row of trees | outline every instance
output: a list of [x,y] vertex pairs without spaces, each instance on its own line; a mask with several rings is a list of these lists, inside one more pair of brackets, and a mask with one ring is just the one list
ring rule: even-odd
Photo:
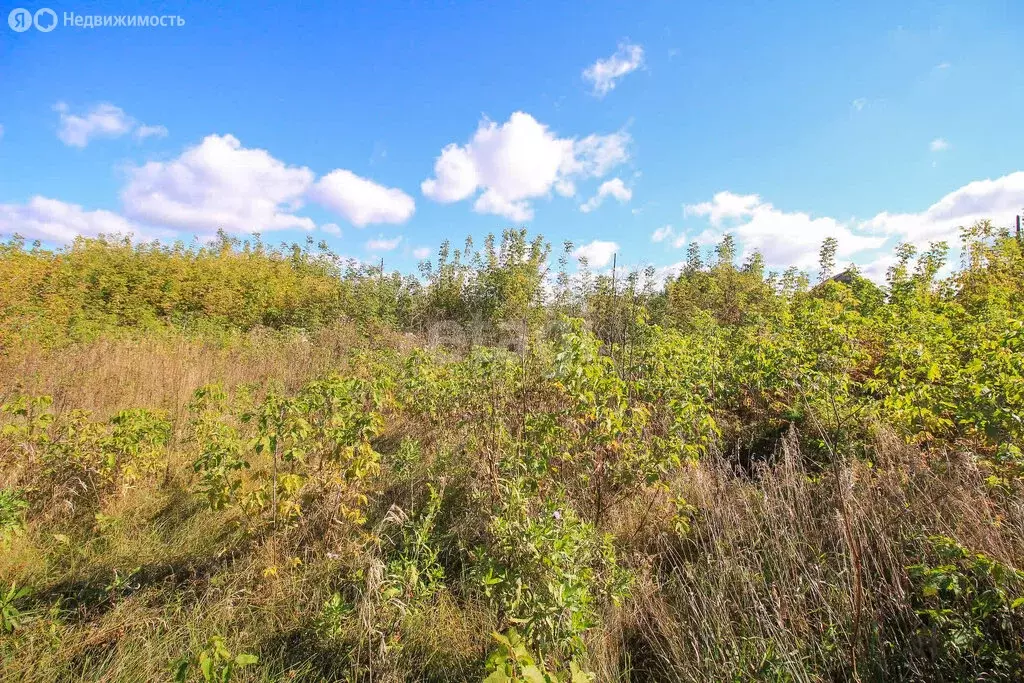
[[[810,277],[796,268],[767,273],[763,258],[756,252],[737,265],[737,243],[727,234],[707,259],[697,243],[689,245],[683,271],[663,284],[655,279],[655,270],[592,272],[584,259],[575,273],[569,272],[573,243],[565,242],[553,267],[551,245],[540,236],[529,238],[525,230],[506,230],[499,239],[489,234],[479,249],[469,237],[461,250],[444,241],[435,259],[420,262],[418,277],[337,256],[323,243],[267,245],[258,237],[243,241],[221,233],[213,243],[197,248],[182,244],[132,243],[128,237],[81,238],[54,252],[16,237],[0,245],[0,344],[9,345],[28,334],[51,345],[91,338],[107,330],[165,326],[206,327],[245,331],[254,327],[315,329],[340,318],[379,323],[405,330],[424,331],[439,321],[496,328],[503,323],[528,321],[531,325],[560,314],[585,317],[602,339],[623,341],[632,318],[642,310],[650,321],[684,328],[698,323],[705,312],[724,326],[778,313],[783,303],[811,291]],[[975,299],[991,278],[1008,278],[1002,290],[1015,291],[1012,253],[1021,249],[1020,238],[984,222],[963,230],[962,270],[941,285],[947,295],[954,290]],[[948,244],[935,242],[919,255],[913,244],[898,245],[885,291],[851,268],[836,276],[870,307],[898,298],[916,287],[939,288],[936,278],[947,260]],[[821,247],[818,285],[833,276],[837,242],[828,237]]]

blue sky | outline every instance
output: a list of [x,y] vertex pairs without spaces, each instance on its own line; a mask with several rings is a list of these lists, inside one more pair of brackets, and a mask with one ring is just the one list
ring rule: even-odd
[[[556,243],[571,239],[597,268],[618,251],[621,262],[669,268],[683,259],[688,240],[710,246],[728,230],[749,250],[760,249],[771,266],[813,266],[820,241],[831,234],[840,239],[840,257],[883,274],[889,247],[902,240],[956,239],[956,226],[987,215],[1003,223],[1024,205],[1024,2],[997,0],[958,3],[871,2],[308,3],[284,10],[258,2],[48,4],[60,18],[53,32],[0,30],[0,236],[17,232],[55,245],[76,235],[118,230],[167,239],[209,236],[219,225],[235,232],[259,231],[268,241],[324,239],[339,253],[412,271],[418,255],[434,252],[441,241],[523,225]],[[177,15],[184,26],[83,28],[63,24],[66,12],[81,15]]]

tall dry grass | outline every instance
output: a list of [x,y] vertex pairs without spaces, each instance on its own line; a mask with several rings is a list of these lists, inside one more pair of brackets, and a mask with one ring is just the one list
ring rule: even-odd
[[0,402],[16,393],[53,396],[56,409],[69,408],[89,410],[101,418],[123,408],[141,406],[165,410],[173,417],[180,417],[197,387],[217,382],[229,389],[242,385],[279,381],[288,391],[327,371],[344,369],[351,351],[359,348],[408,346],[412,337],[382,328],[368,331],[345,321],[313,332],[279,331],[259,328],[247,333],[226,333],[214,335],[191,335],[175,331],[139,336],[105,337],[95,341],[56,349],[24,347],[0,355]]
[[[826,680],[935,680],[942,673],[931,665],[937,654],[922,650],[909,635],[923,624],[911,605],[907,566],[922,560],[924,535],[944,535],[1011,566],[1024,566],[1024,503],[1018,498],[996,500],[970,454],[935,455],[927,462],[917,448],[909,447],[879,427],[873,448],[874,466],[856,459],[819,472],[806,469],[794,434],[783,440],[776,459],[748,475],[720,456],[688,467],[674,480],[669,494],[655,494],[655,505],[641,501],[616,521],[620,539],[630,539],[634,567],[639,576],[632,601],[611,619],[613,626],[595,640],[599,679],[682,681],[737,680],[821,681]],[[672,529],[673,508],[666,501],[679,495],[693,506],[689,531],[681,536]]]

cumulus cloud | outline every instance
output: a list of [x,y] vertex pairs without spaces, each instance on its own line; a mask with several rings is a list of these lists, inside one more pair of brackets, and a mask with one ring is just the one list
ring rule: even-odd
[[815,218],[804,212],[785,212],[764,201],[757,195],[738,195],[731,192],[718,192],[711,201],[685,206],[684,214],[707,217],[712,226],[731,233],[750,251],[760,251],[770,265],[795,265],[802,268],[815,264],[818,247],[826,237],[835,237],[839,242],[838,256],[842,258],[861,251],[880,247],[887,239],[883,236],[857,234],[845,225],[831,217]]
[[640,45],[623,43],[619,45],[617,51],[608,58],[598,60],[584,70],[583,77],[592,84],[594,96],[602,97],[614,89],[620,80],[627,75],[638,69],[643,65],[644,53]]
[[167,135],[167,129],[163,126],[149,126],[140,123],[125,113],[123,109],[109,103],[101,103],[81,114],[72,113],[66,103],[58,102],[53,109],[60,115],[58,137],[67,145],[84,149],[93,138],[116,138],[134,131],[136,139],[141,140],[152,136],[162,137]]
[[666,225],[657,229],[651,234],[651,242],[659,243],[673,236],[674,232],[672,225]]
[[309,192],[309,198],[342,216],[351,223],[360,228],[372,223],[385,223],[394,224],[406,222],[415,212],[415,203],[411,196],[396,188],[388,188],[343,169],[337,169],[320,178]]
[[166,162],[151,162],[130,170],[128,182],[122,193],[124,212],[128,218],[145,223],[192,231],[260,232],[295,228],[312,231],[316,225],[310,218],[294,215],[294,211],[301,207],[303,197],[313,184],[314,174],[308,168],[289,166],[261,149],[246,148],[232,135],[209,135],[199,144],[187,149],[177,158]]
[[[472,143],[464,147],[451,143],[443,149],[441,154],[435,162],[435,177],[421,182],[421,191],[428,197],[440,203],[450,203],[466,199],[475,192],[480,185],[480,177],[478,172]],[[476,136],[481,137],[483,123]]]
[[[313,199],[360,227],[373,223],[397,223],[406,221],[414,212],[414,200],[399,189],[388,188],[343,169],[334,170],[318,180],[309,168],[289,165],[261,149],[246,148],[233,135],[210,135],[169,161],[156,161],[127,169],[121,196],[121,214],[104,211],[91,212],[74,205],[38,196],[26,205],[3,204],[5,225],[12,231],[65,242],[77,235],[91,236],[103,232],[128,232],[175,237],[180,230],[210,236],[220,229],[235,233],[261,232],[288,229],[315,230],[314,220],[297,214],[307,199]],[[139,126],[134,131],[143,137],[163,134],[158,127]],[[341,230],[334,222],[320,225],[321,232],[340,236]],[[74,145],[94,134],[77,131],[69,138]],[[114,131],[113,124],[103,124],[105,130]],[[17,221],[23,221],[27,227],[17,228]]]
[[230,232],[260,232],[295,228],[313,231],[315,224],[309,217],[295,215],[307,198],[315,201],[359,227],[374,223],[399,223],[409,220],[415,209],[413,199],[400,190],[383,186],[343,169],[334,170],[316,181],[313,172],[308,168],[288,165],[261,149],[246,148],[232,135],[210,135],[169,162],[152,162],[129,171],[129,181],[122,194],[125,214],[133,219],[180,229],[213,231],[222,228]]
[[369,240],[366,244],[366,248],[371,251],[391,251],[398,247],[403,238],[399,236],[392,239],[386,239],[380,236],[378,238]]
[[415,259],[422,260],[428,258],[431,254],[431,249],[428,247],[419,247],[413,250],[413,255]]
[[950,148],[950,144],[945,139],[941,138],[936,138],[930,142],[929,147],[930,151],[935,152],[940,152],[948,150]]
[[586,259],[589,266],[596,268],[602,268],[610,263],[614,254],[619,250],[619,245],[611,241],[606,241],[594,240],[587,244],[580,246],[573,251],[573,255],[577,260]]
[[602,176],[628,158],[629,137],[624,131],[607,135],[591,135],[579,140],[559,137],[527,113],[515,111],[503,125],[484,119],[467,145],[448,144],[435,161],[434,175],[421,184],[422,194],[440,203],[451,203],[468,199],[475,195],[474,210],[479,213],[499,215],[515,221],[526,221],[533,217],[531,200],[548,196],[554,191],[563,196],[574,196],[576,179]]
[[725,219],[741,217],[748,215],[752,212],[753,208],[761,204],[761,199],[757,194],[745,195],[738,195],[728,191],[723,191],[715,194],[711,201],[684,206],[684,215],[708,216],[712,225],[719,226]]
[[954,243],[959,239],[959,226],[968,226],[980,220],[989,219],[996,225],[1009,225],[1013,218],[1024,204],[1024,171],[1018,171],[998,178],[974,181],[949,193],[920,213],[892,214],[884,212],[861,224],[863,228],[917,243],[939,240],[944,240]]
[[892,214],[884,211],[870,219],[842,221],[828,216],[815,217],[803,212],[791,212],[780,210],[756,194],[741,195],[730,192],[718,192],[711,201],[685,206],[685,215],[706,217],[711,226],[698,236],[697,241],[705,242],[720,238],[724,232],[731,232],[748,251],[759,250],[771,266],[795,265],[804,268],[814,266],[821,242],[827,237],[835,237],[839,243],[838,257],[845,259],[879,248],[891,240],[922,244],[943,239],[955,245],[959,237],[959,227],[970,225],[980,220],[991,219],[996,225],[1008,225],[1014,214],[1024,203],[1024,170],[997,178],[972,182],[948,194],[920,213]]
[[606,135],[591,134],[573,143],[571,156],[566,160],[562,170],[564,174],[579,175],[585,177],[601,177],[628,159],[628,146],[630,142],[630,136],[622,131]]
[[42,196],[34,196],[26,204],[0,204],[0,233],[8,236],[17,233],[27,238],[62,243],[71,242],[77,235],[94,237],[100,234],[140,234],[138,227],[116,213],[104,210],[86,210],[81,206]]
[[617,177],[604,182],[600,185],[596,194],[579,207],[581,212],[588,213],[599,207],[603,202],[606,197],[611,197],[624,204],[632,199],[632,191],[624,185],[624,181]]

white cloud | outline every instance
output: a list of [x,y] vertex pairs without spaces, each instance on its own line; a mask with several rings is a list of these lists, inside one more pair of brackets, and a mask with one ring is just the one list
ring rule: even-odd
[[782,211],[755,195],[740,195],[729,192],[718,192],[711,201],[685,206],[686,215],[707,217],[711,226],[697,237],[698,242],[705,243],[719,239],[724,232],[731,232],[748,251],[759,250],[770,265],[782,267],[792,265],[805,268],[815,265],[821,241],[830,236],[837,238],[839,245],[838,258],[848,259],[880,247],[891,240],[908,241],[922,246],[931,241],[944,240],[954,246],[959,240],[959,226],[968,226],[980,220],[991,219],[995,225],[1008,225],[1014,215],[1024,204],[1024,170],[993,179],[974,181],[948,194],[922,212],[899,214],[883,212],[867,220],[841,221],[831,217],[813,217],[806,213]]
[[[814,218],[804,212],[785,212],[764,201],[757,195],[739,195],[729,192],[718,192],[711,201],[685,207],[684,213],[688,215],[707,216],[712,226],[720,229],[718,233],[730,232],[742,243],[748,253],[755,250],[761,252],[769,265],[782,266],[794,265],[802,269],[815,264],[820,243],[827,237],[835,237],[839,242],[838,256],[842,258],[862,251],[879,247],[887,240],[884,236],[858,234],[832,217]],[[727,226],[722,225],[728,220],[736,224]],[[712,234],[704,233],[702,237],[709,238]]]
[[674,228],[670,225],[666,225],[657,229],[651,234],[651,242],[659,243],[674,235]]
[[670,224],[655,230],[651,237],[651,242],[660,243],[672,238],[671,244],[675,248],[680,248],[684,246],[689,242],[696,242],[701,245],[708,245],[716,242],[721,238],[721,233],[709,228],[702,231],[695,236],[691,238],[684,232],[677,232]]
[[573,252],[573,256],[579,260],[585,258],[589,266],[595,268],[602,268],[611,262],[613,255],[619,250],[619,246],[616,242],[595,240],[577,248]]
[[605,198],[609,196],[624,204],[632,199],[632,191],[626,187],[622,180],[617,177],[602,183],[599,187],[597,193],[586,202],[580,206],[580,211],[588,213],[599,207],[603,202]]
[[167,136],[167,129],[162,126],[148,126],[140,123],[125,113],[121,108],[109,103],[100,103],[83,114],[72,114],[67,104],[59,101],[54,108],[60,115],[58,137],[69,146],[83,148],[95,137],[116,138],[133,131],[137,139],[141,140],[153,136]]
[[232,135],[209,135],[199,144],[187,149],[176,159],[166,162],[152,162],[130,170],[128,183],[122,192],[123,211],[128,218],[151,224],[192,231],[215,231],[221,228],[229,232],[244,233],[297,228],[311,231],[316,226],[311,219],[294,215],[294,211],[302,206],[302,199],[313,183],[314,174],[306,167],[287,166],[264,150],[246,148]]
[[395,249],[401,242],[403,238],[399,236],[392,239],[386,239],[380,236],[378,238],[369,240],[366,244],[366,249],[373,251],[390,251]]
[[411,217],[415,210],[414,199],[397,188],[388,188],[343,169],[337,169],[320,178],[309,192],[309,198],[342,216],[354,225],[360,228],[372,223],[403,223]]
[[628,146],[630,142],[630,136],[622,131],[606,135],[591,134],[573,143],[571,157],[567,159],[562,171],[569,174],[593,177],[601,177],[628,159]]
[[711,201],[692,205],[685,205],[684,210],[684,215],[690,215],[709,216],[712,225],[718,226],[726,219],[749,215],[755,207],[762,203],[759,195],[738,195],[728,191],[724,191],[715,194]]
[[[451,203],[465,199],[474,193],[481,184],[471,144],[463,148],[452,142],[443,149],[434,166],[435,178],[424,180],[420,187],[423,194],[440,203]],[[483,122],[477,135],[483,130]]]
[[676,248],[680,248],[689,242],[695,242],[699,245],[705,246],[714,244],[720,241],[722,234],[709,228],[702,231],[688,240],[686,235],[681,233],[676,238],[673,244]]
[[502,125],[486,119],[481,122],[471,140],[466,145],[448,144],[435,161],[434,176],[421,183],[422,194],[440,203],[450,203],[465,200],[480,192],[473,204],[477,213],[500,215],[514,221],[526,221],[533,217],[531,199],[549,196],[554,191],[563,196],[575,195],[575,179],[602,176],[628,158],[629,135],[623,132],[606,135],[590,135],[580,140],[559,137],[527,113],[516,112]]
[[78,235],[94,237],[100,234],[140,234],[138,228],[118,214],[104,210],[87,211],[82,206],[40,196],[34,196],[26,204],[0,204],[0,234],[10,235],[17,233],[29,239],[37,239],[61,243],[71,242]]
[[941,138],[936,138],[930,142],[929,147],[930,151],[935,152],[940,152],[948,150],[950,148],[950,144],[945,139]]
[[479,197],[474,204],[474,210],[479,213],[501,215],[513,221],[520,222],[530,221],[533,217],[532,205],[525,201],[512,201],[492,190],[488,190]]
[[861,274],[873,281],[877,283],[885,283],[889,268],[896,264],[897,258],[893,255],[889,253],[881,253],[873,256],[867,263],[860,267]]
[[[54,200],[36,198],[31,206],[4,205],[4,218],[12,231],[27,232],[14,226],[19,219],[28,224],[34,234],[65,242],[79,234],[94,235],[101,231],[120,232],[142,228],[150,233],[175,237],[180,230],[210,236],[220,229],[234,233],[260,232],[289,229],[315,230],[314,220],[297,214],[307,199],[315,199],[361,227],[370,223],[397,223],[408,219],[414,211],[413,199],[398,189],[384,187],[340,168],[318,180],[309,168],[287,165],[264,150],[247,148],[233,135],[210,135],[169,161],[153,162],[126,170],[126,181],[121,192],[122,210],[120,215],[110,212],[91,212]],[[326,234],[341,235],[341,229],[333,222],[319,226]],[[144,137],[161,134],[157,127],[137,127]],[[385,248],[388,241],[376,243],[378,248]]]
[[881,213],[862,224],[863,228],[917,243],[944,239],[954,245],[959,240],[959,226],[968,226],[980,220],[989,219],[996,225],[1007,226],[1024,204],[1024,171],[1018,171],[998,178],[975,181],[949,193],[920,213],[900,214]]
[[133,136],[138,140],[143,140],[149,137],[166,137],[168,134],[168,130],[165,126],[159,125],[149,126],[151,125],[139,125],[134,131]]
[[852,101],[852,107],[857,111],[863,110],[867,103],[867,99],[862,97],[856,99]]
[[431,254],[431,249],[428,247],[419,247],[413,250],[413,255],[416,259],[421,260],[428,258]]
[[611,57],[604,59],[599,59],[584,70],[582,77],[593,84],[593,94],[601,98],[615,88],[619,80],[630,73],[640,68],[643,64],[644,52],[640,45],[622,43]]
[[657,285],[664,285],[668,280],[676,278],[683,271],[686,266],[686,261],[679,261],[672,264],[655,268],[655,272],[652,279]]

